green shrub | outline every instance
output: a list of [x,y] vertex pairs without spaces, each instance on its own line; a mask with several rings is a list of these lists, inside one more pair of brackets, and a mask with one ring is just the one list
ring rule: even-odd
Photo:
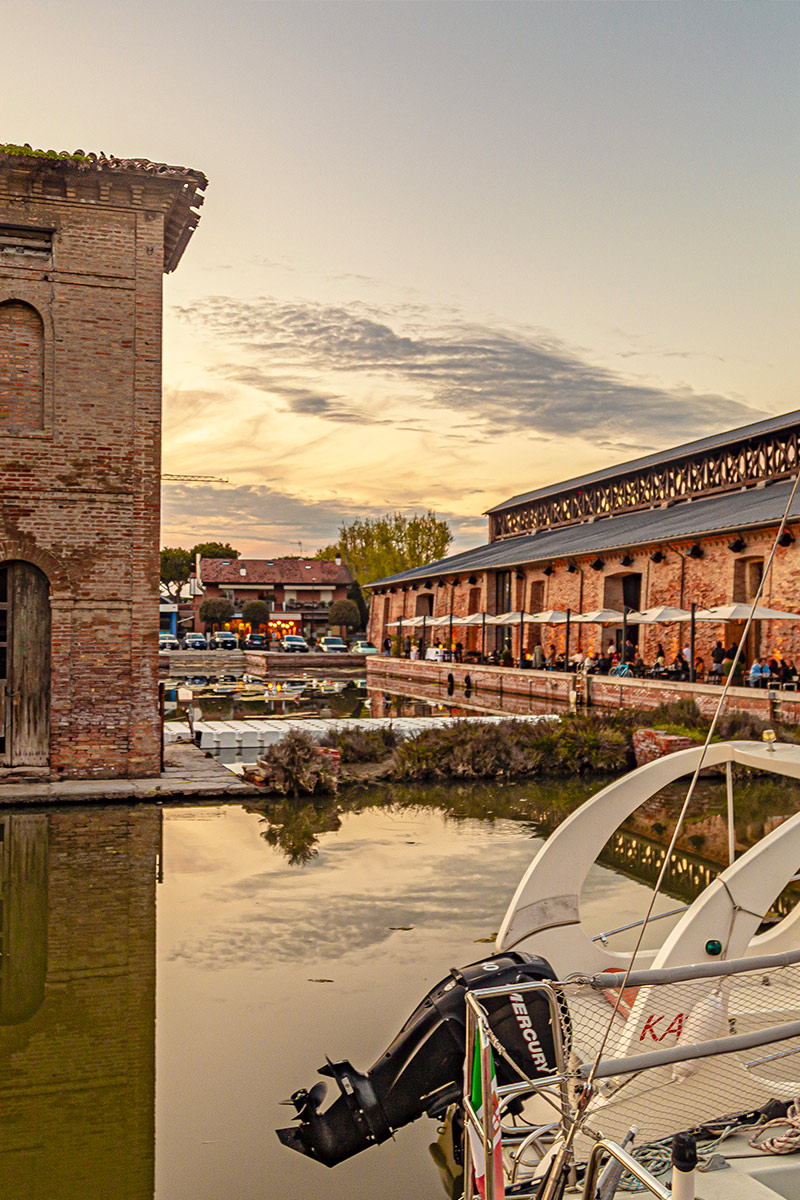
[[391,726],[381,726],[374,729],[366,730],[360,728],[332,730],[319,743],[339,751],[342,763],[356,763],[381,762],[388,758],[398,743],[398,735]]
[[294,796],[328,792],[335,793],[338,787],[338,779],[336,769],[328,757],[320,753],[318,745],[304,732],[292,730],[283,740],[268,747],[259,762],[270,778],[272,786],[280,793]]

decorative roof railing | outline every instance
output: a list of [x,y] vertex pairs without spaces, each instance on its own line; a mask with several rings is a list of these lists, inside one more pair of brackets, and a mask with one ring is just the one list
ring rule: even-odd
[[540,529],[575,524],[598,517],[665,506],[686,499],[712,495],[787,478],[795,474],[800,462],[800,428],[794,427],[663,463],[528,501],[490,514],[489,541],[535,532]]

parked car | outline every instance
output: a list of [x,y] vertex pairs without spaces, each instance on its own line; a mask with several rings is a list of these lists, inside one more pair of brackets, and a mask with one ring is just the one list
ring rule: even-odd
[[305,639],[298,635],[286,635],[279,643],[281,651],[286,652],[309,652],[309,647]]
[[236,635],[229,631],[217,631],[212,636],[210,643],[210,648],[214,649],[235,650],[239,648],[239,644]]
[[266,638],[262,635],[256,634],[252,634],[246,638],[243,644],[244,649],[265,650],[267,647]]
[[187,650],[203,650],[207,649],[206,638],[202,633],[190,632],[185,635],[183,641],[183,647]]
[[378,648],[372,643],[368,641],[356,641],[351,648],[351,653],[362,655],[371,655],[379,653]]
[[167,651],[180,650],[180,644],[177,638],[168,633],[160,633],[159,640],[159,651]]
[[346,644],[341,637],[329,636],[318,638],[317,648],[324,653],[347,653],[348,649]]

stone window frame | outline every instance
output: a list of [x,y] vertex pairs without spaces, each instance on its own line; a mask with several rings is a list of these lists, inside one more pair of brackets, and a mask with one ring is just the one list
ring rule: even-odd
[[54,428],[54,371],[55,341],[52,314],[52,285],[48,282],[35,282],[6,280],[0,274],[0,306],[11,301],[28,305],[36,311],[42,322],[43,332],[43,428],[38,430],[16,429],[0,430],[0,440],[39,438],[52,440]]

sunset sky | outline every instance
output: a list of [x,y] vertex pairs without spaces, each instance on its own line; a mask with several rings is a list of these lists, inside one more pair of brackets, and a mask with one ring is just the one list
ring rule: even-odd
[[210,181],[203,217],[177,272],[165,280],[163,471],[226,477],[228,484],[164,484],[163,544],[223,538],[251,556],[309,552],[335,539],[339,524],[356,516],[432,508],[452,522],[458,550],[486,539],[485,509],[515,493],[798,406],[798,162],[800,158],[800,6],[796,3],[674,3],[655,0],[461,3],[301,2],[113,4],[0,0],[3,23],[0,141],[140,156],[202,169]]

